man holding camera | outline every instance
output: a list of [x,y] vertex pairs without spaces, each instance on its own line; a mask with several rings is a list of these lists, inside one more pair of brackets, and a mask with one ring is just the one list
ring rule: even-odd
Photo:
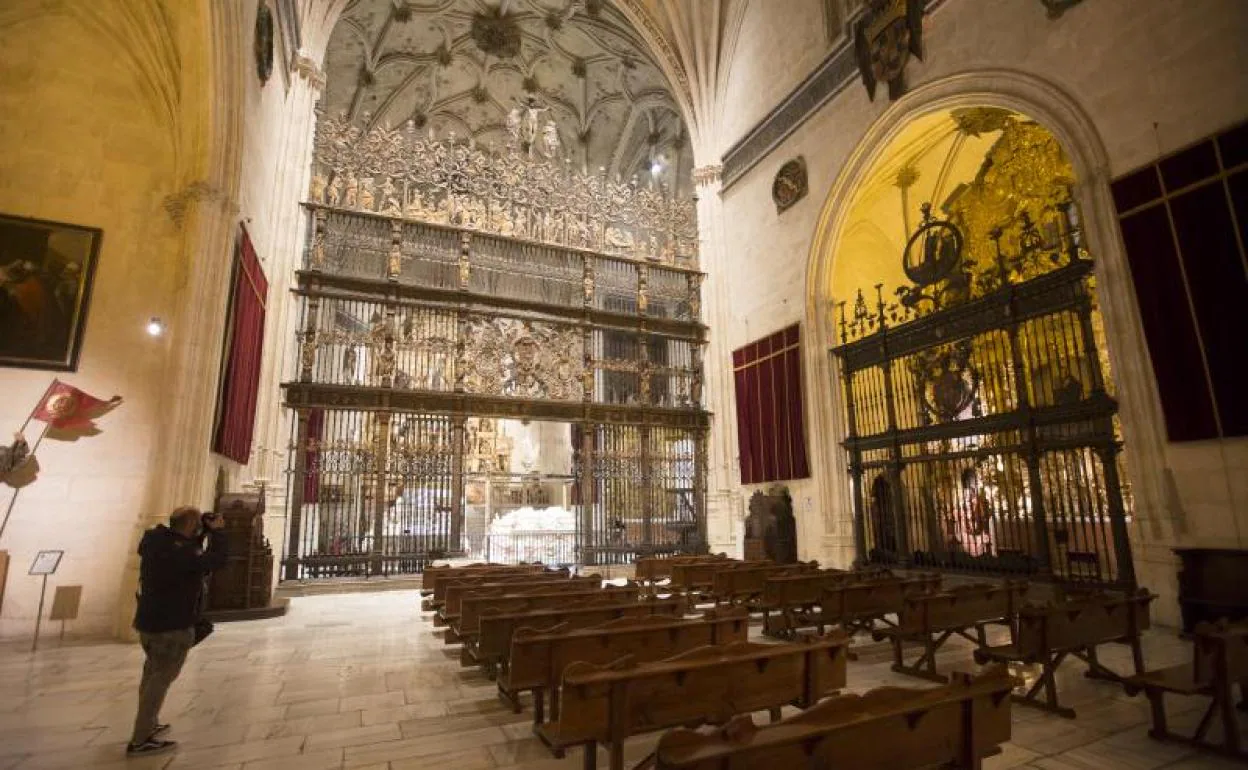
[[140,687],[138,712],[127,754],[133,756],[163,752],[175,748],[176,742],[159,738],[170,726],[159,723],[159,712],[170,686],[179,674],[188,652],[197,641],[197,631],[206,574],[225,565],[226,541],[221,517],[214,513],[202,513],[194,507],[177,508],[170,516],[168,526],[158,525],[144,534],[138,549],[141,559],[138,604],[134,623],[146,656]]

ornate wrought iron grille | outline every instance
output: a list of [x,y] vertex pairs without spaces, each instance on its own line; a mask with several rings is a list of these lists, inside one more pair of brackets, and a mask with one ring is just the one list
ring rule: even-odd
[[840,303],[841,344],[831,352],[839,360],[846,413],[856,548],[862,562],[1130,586],[1135,582],[1127,534],[1128,500],[1124,494],[1116,412],[1099,349],[1091,262],[1082,246],[1076,207],[1068,201],[1046,209],[1034,219],[1022,210],[1007,227],[994,228],[986,251],[996,259],[976,260],[966,255],[986,250],[968,245],[953,222],[934,219],[925,205],[923,222],[906,246],[904,268],[913,285],[898,290],[896,302],[886,302],[880,286],[873,304],[859,291],[852,308]]
[[430,558],[458,555],[486,540],[483,532],[465,528],[464,425],[469,416],[564,421],[576,427],[574,494],[578,525],[572,550],[581,564],[628,562],[634,555],[701,550],[705,542],[706,413],[701,406],[705,328],[699,323],[702,274],[688,268],[478,232],[463,227],[309,203],[309,244],[296,291],[301,298],[296,381],[285,383],[286,401],[298,415],[292,446],[285,579],[419,571]]

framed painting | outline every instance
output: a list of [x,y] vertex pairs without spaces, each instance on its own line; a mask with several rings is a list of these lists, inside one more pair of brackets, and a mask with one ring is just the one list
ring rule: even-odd
[[0,366],[76,372],[102,235],[101,229],[0,214]]

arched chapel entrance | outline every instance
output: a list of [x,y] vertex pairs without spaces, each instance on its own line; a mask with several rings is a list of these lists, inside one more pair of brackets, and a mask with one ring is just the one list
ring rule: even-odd
[[1126,587],[1136,583],[1129,536],[1136,506],[1125,467],[1116,380],[1098,280],[1103,236],[1083,213],[1099,207],[1090,191],[1103,181],[1081,179],[1074,156],[1087,175],[1103,173],[1085,163],[1095,147],[1072,152],[1054,130],[1025,111],[1021,99],[945,95],[957,86],[934,84],[925,107],[915,98],[887,113],[852,159],[834,190],[812,250],[811,319],[823,342],[810,369],[823,402],[815,414],[824,427],[823,467],[831,469],[823,484],[857,562]]

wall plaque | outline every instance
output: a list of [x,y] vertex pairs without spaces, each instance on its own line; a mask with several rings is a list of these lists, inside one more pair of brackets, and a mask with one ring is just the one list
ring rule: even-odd
[[808,182],[806,164],[803,156],[799,156],[784,164],[777,173],[773,183],[772,196],[777,208],[777,213],[783,213],[806,195],[808,191]]

